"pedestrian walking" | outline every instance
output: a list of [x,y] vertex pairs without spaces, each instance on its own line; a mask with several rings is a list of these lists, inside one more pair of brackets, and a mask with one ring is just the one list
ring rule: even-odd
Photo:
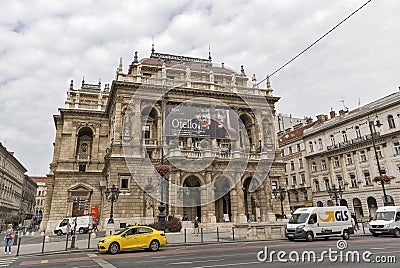
[[94,231],[98,231],[98,219],[96,219],[93,223],[93,229]]
[[199,224],[200,222],[197,216],[196,217],[194,223],[194,232],[196,235],[196,237],[199,233]]
[[8,224],[8,227],[6,231],[5,232],[5,250],[4,254],[11,254],[11,247],[13,243],[13,239],[15,238],[15,234],[12,227],[12,224]]

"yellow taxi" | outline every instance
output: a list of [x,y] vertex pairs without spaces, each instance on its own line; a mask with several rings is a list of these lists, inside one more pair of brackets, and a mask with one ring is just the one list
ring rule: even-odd
[[144,226],[134,225],[135,226],[130,226],[123,230],[118,232],[113,235],[106,236],[101,238],[100,239],[97,245],[97,250],[100,252],[108,252],[112,254],[115,254],[122,250],[132,249],[137,248],[142,248],[147,249],[151,251],[156,251],[162,246],[166,245],[166,237],[164,231],[159,231],[148,226]]

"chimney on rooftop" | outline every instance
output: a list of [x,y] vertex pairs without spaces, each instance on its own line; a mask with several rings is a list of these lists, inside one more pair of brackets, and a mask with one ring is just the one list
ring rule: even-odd
[[335,111],[331,110],[330,113],[330,117],[331,119],[335,118],[336,114]]

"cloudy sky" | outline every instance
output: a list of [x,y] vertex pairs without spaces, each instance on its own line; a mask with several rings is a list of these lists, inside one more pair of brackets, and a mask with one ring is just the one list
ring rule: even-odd
[[[137,1],[79,0],[74,1],[22,0],[2,0],[0,14],[0,140],[20,161],[28,170],[28,174],[43,176],[48,173],[52,155],[55,129],[52,117],[64,104],[70,80],[74,80],[77,86],[84,76],[87,83],[111,83],[121,55],[123,59],[125,73],[135,51],[139,51],[139,58],[149,57],[153,38],[157,52],[207,58],[210,45],[213,61],[238,70],[243,63],[247,75],[256,74],[259,82],[313,42],[368,0],[281,0],[255,1],[251,0]],[[347,107],[353,109],[398,90],[400,67],[400,0],[373,0],[347,21],[306,53],[271,78],[274,95],[282,97],[277,106],[278,112],[299,117],[312,116],[323,113],[328,114],[331,108],[337,111],[343,107],[339,101],[343,98]]]

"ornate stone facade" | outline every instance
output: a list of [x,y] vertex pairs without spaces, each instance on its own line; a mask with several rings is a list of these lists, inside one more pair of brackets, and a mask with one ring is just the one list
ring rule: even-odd
[[[269,81],[266,89],[258,88],[257,82],[247,88],[248,79],[243,68],[240,74],[226,67],[213,64],[210,60],[156,53],[152,51],[151,57],[139,61],[136,53],[127,73],[123,73],[122,58],[111,86],[101,89],[101,85],[89,85],[83,81],[80,89],[75,89],[72,82],[67,95],[66,108],[59,108],[59,114],[54,116],[56,131],[53,161],[50,166],[47,203],[41,228],[50,232],[63,216],[89,214],[89,207],[98,206],[100,222],[104,225],[110,214],[110,203],[106,201],[104,192],[114,184],[121,192],[114,206],[114,219],[117,228],[132,223],[153,223],[157,218],[160,197],[167,203],[166,214],[178,217],[186,216],[192,221],[197,215],[203,223],[234,222],[246,222],[246,214],[254,221],[275,220],[274,214],[280,213],[280,203],[271,199],[271,179],[279,183],[283,179],[284,163],[277,160],[275,129],[275,104],[279,98],[273,96]],[[167,118],[165,113],[194,100],[201,107],[212,106],[213,112],[222,103],[236,113],[240,119],[236,130],[229,134],[229,138],[237,135],[235,139],[212,136],[206,139],[191,135],[174,137],[161,127]],[[163,161],[172,167],[164,182],[153,167]],[[88,208],[82,210],[67,201],[73,197],[88,198]],[[210,99],[216,102],[210,105]]]

